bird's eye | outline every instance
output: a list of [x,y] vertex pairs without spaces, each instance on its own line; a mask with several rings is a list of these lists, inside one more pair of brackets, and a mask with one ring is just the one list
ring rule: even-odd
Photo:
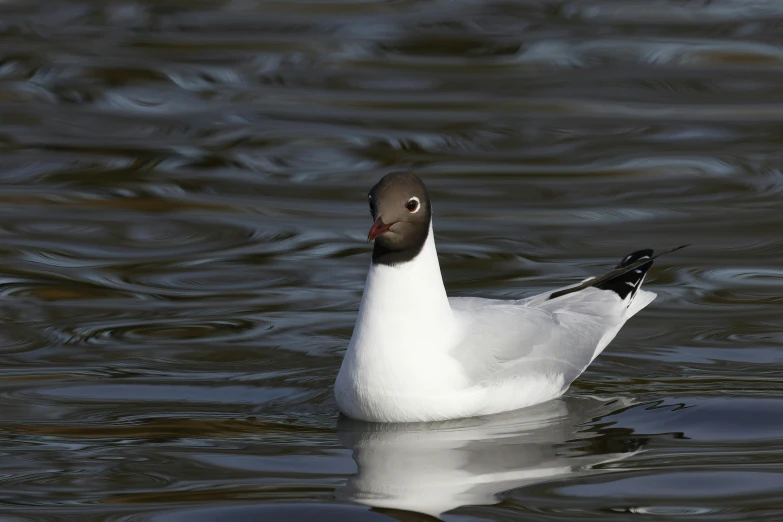
[[375,204],[373,199],[372,196],[368,196],[369,205],[371,213],[375,214],[374,213],[375,211]]
[[408,200],[408,201],[405,206],[409,213],[415,213],[419,211],[421,204],[420,206],[420,201],[417,197],[413,197]]

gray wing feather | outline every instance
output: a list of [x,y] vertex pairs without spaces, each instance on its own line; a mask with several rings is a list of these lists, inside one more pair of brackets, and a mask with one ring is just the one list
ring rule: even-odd
[[476,384],[500,381],[516,376],[549,375],[563,375],[565,387],[582,373],[592,360],[598,346],[606,334],[616,330],[624,321],[622,300],[612,292],[591,288],[553,300],[542,300],[535,297],[519,301],[505,301],[474,298],[450,298],[451,306],[466,329],[464,337],[451,354],[461,362],[470,381]]

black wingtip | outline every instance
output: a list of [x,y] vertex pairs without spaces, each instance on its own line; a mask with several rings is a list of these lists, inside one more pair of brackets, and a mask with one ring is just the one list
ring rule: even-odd
[[616,268],[623,268],[628,266],[636,262],[646,258],[653,259],[654,249],[643,249],[629,254],[623,258]]
[[609,279],[596,284],[596,288],[613,291],[622,299],[633,298],[640,287],[647,272],[653,264],[653,258],[654,250],[650,249],[644,249],[631,253],[624,257],[616,267],[617,269],[630,268]]
[[568,294],[577,292],[589,287],[595,287],[600,289],[613,291],[625,300],[629,295],[634,296],[639,288],[647,272],[652,265],[654,260],[663,255],[683,249],[692,245],[686,244],[662,252],[656,255],[652,249],[646,249],[637,251],[625,256],[613,270],[599,277],[590,279],[577,286],[550,293],[549,300],[554,299]]

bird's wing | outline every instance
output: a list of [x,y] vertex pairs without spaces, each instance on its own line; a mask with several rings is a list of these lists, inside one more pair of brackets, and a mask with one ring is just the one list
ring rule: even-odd
[[521,301],[502,301],[473,298],[451,298],[451,305],[464,328],[464,337],[451,353],[462,365],[470,382],[490,384],[507,379],[540,376],[562,377],[565,387],[579,376],[595,357],[611,340],[628,317],[627,306],[615,292],[588,287],[582,290],[564,295],[557,299],[540,301],[535,298]]
[[534,377],[561,379],[565,388],[581,373],[615,336],[625,322],[655,299],[656,294],[640,289],[646,274],[656,258],[689,246],[683,245],[655,255],[652,249],[639,250],[624,257],[614,269],[600,276],[587,279],[581,283],[519,301],[504,301],[475,298],[451,298],[450,303],[464,329],[464,336],[451,353],[462,365],[469,380],[475,384],[495,384],[508,379]]

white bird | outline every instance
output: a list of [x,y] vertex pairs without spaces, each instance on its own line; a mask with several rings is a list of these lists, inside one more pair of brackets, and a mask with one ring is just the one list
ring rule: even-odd
[[447,297],[433,237],[430,199],[422,181],[412,172],[396,172],[385,175],[368,194],[373,223],[367,241],[375,240],[371,264],[353,333],[335,383],[335,397],[340,410],[350,418],[374,422],[424,422],[488,415],[522,408],[559,397],[613,339],[626,321],[655,299],[656,294],[639,288],[654,259],[652,250],[643,250],[627,255],[615,270],[577,285],[520,300],[495,300],[471,297]]

